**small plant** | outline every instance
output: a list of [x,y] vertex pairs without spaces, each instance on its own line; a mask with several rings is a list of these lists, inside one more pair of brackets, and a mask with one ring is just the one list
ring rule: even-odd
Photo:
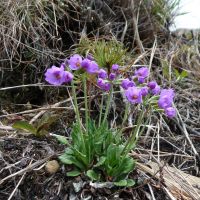
[[[96,51],[93,52],[94,58],[92,56],[84,58],[77,54],[70,57],[65,64],[63,62],[59,68],[54,66],[45,73],[46,81],[54,85],[60,85],[64,83],[71,83],[74,108],[76,115],[76,122],[74,123],[71,136],[73,140],[68,145],[64,154],[59,157],[64,164],[75,166],[73,170],[67,173],[68,176],[76,176],[85,173],[91,180],[106,181],[113,181],[116,185],[123,186],[130,186],[134,184],[133,180],[128,179],[128,174],[135,169],[135,161],[129,156],[129,152],[134,149],[141,133],[144,128],[141,128],[144,123],[144,116],[153,111],[164,111],[167,116],[171,118],[175,116],[176,112],[172,105],[175,92],[171,89],[161,89],[159,85],[154,81],[146,82],[149,72],[148,67],[142,67],[136,70],[132,77],[124,79],[120,77],[120,67],[115,61],[120,62],[117,52],[121,52],[116,46],[108,45],[106,42],[96,43]],[[118,130],[111,129],[108,125],[107,120],[114,90],[114,86],[121,87],[124,89],[124,93],[127,99],[127,105],[131,104],[138,107],[139,115],[136,125],[126,142],[122,137],[122,127]],[[98,122],[92,120],[88,110],[87,83],[96,79],[96,87],[105,92],[102,94],[108,97],[105,110],[103,110],[103,100]],[[85,123],[83,126],[78,106],[76,94],[76,84],[81,78],[83,85],[85,108]],[[127,111],[125,114],[123,122],[127,120]],[[80,71],[77,73],[72,74],[72,71]]]
[[[67,141],[63,136],[57,136],[58,140],[67,146],[66,150],[59,158],[62,163],[73,166],[73,170],[67,172],[67,176],[77,176],[84,173],[93,181],[111,181],[118,186],[131,186],[135,184],[134,180],[128,178],[129,173],[133,171],[135,167],[135,160],[129,154],[136,146],[140,136],[144,129],[146,124],[145,119],[153,112],[159,112],[164,111],[165,115],[172,119],[176,114],[176,110],[172,107],[174,95],[173,89],[161,89],[156,81],[146,81],[149,74],[149,69],[143,66],[135,70],[134,74],[128,78],[123,78],[120,72],[122,67],[116,61],[123,63],[119,59],[118,52],[123,52],[118,49],[117,51],[114,50],[115,46],[103,42],[97,44],[96,51],[92,54],[98,57],[93,58],[91,54],[85,58],[78,54],[71,56],[65,63],[61,63],[60,67],[53,66],[46,71],[45,76],[45,80],[52,85],[71,84],[72,94],[72,98],[76,119],[73,125],[71,136],[71,140]],[[113,99],[113,92],[117,87],[122,87],[127,101],[123,119],[122,126],[115,129],[110,127],[107,119]],[[88,83],[92,82],[96,88],[102,92],[102,101],[98,120],[93,120],[88,109]],[[123,137],[123,126],[128,117],[128,110],[131,106],[136,107],[138,114],[135,127],[132,130],[126,141]],[[85,117],[81,116],[78,105],[76,93],[76,87],[82,83],[84,95]],[[107,96],[106,104],[104,107],[104,100]],[[33,127],[26,126],[32,131]],[[113,55],[109,55],[112,51]]]
[[47,114],[45,115],[33,125],[26,121],[18,121],[13,124],[12,127],[16,129],[23,130],[32,134],[36,136],[37,137],[42,137],[48,134],[48,132],[49,126],[50,126],[57,120],[57,116],[55,115],[49,115]]
[[85,38],[81,40],[79,45],[77,49],[77,52],[82,54],[83,55],[87,55],[88,58],[91,55],[93,55],[94,59],[97,63],[98,65],[104,67],[102,68],[107,68],[107,69],[110,73],[111,67],[112,65],[117,63],[117,64],[121,65],[126,56],[127,50],[123,48],[123,44],[119,42],[114,39],[109,41],[102,40],[92,41],[86,38]]

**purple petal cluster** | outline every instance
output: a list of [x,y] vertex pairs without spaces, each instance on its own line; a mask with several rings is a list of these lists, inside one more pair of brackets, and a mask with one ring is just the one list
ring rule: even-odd
[[171,107],[165,109],[165,114],[170,118],[172,118],[176,116],[176,112],[175,108]]
[[129,102],[133,104],[140,103],[142,102],[142,95],[141,90],[135,87],[135,86],[133,87],[129,87],[125,92],[125,94]]
[[157,82],[155,81],[150,81],[147,85],[151,90],[155,89],[156,85],[157,87]]
[[176,112],[174,108],[172,107],[173,101],[175,94],[173,89],[165,89],[161,90],[160,96],[158,102],[158,106],[163,109],[165,110],[165,114],[169,117],[171,118],[175,116],[176,114]]
[[108,81],[107,83],[106,80],[100,78],[97,80],[97,84],[102,90],[109,91],[111,87],[111,85]]
[[82,68],[86,70],[88,74],[94,74],[98,73],[99,68],[97,63],[94,61],[89,60],[91,59],[86,58],[82,61],[81,66]]
[[115,80],[115,79],[117,75],[115,73],[111,73],[109,74],[109,78],[111,81]]
[[126,90],[130,87],[136,86],[135,85],[135,84],[131,79],[130,81],[127,77],[126,79],[122,80],[121,84],[122,88]]
[[94,57],[89,53],[90,54],[87,54],[86,58],[92,61],[94,61]]
[[68,71],[65,71],[63,76],[64,82],[64,83],[68,83],[72,81],[74,77],[72,73]]
[[107,72],[103,69],[100,69],[98,72],[98,77],[102,79],[106,79],[108,76]]
[[152,90],[152,94],[157,95],[159,94],[161,89],[159,85],[155,85],[157,86],[153,89]]
[[80,55],[76,54],[72,56],[71,56],[69,60],[68,59],[69,68],[72,70],[77,70],[81,68],[82,61],[82,57]]
[[110,81],[112,82],[113,81],[117,78],[119,67],[119,65],[115,64],[113,64],[111,68],[111,73],[109,74],[103,69],[99,69],[98,72],[98,79],[99,77],[97,84],[101,89],[108,90],[108,88],[110,88],[110,83],[108,84],[107,82],[106,84],[106,88],[104,84],[102,86],[102,81],[103,83],[102,79],[108,79],[107,81],[109,82]]
[[146,85],[148,86],[150,90],[153,95],[158,95],[160,92],[160,87],[157,83],[156,81],[151,81]]
[[63,65],[62,64],[60,68],[55,66],[50,67],[52,68],[47,69],[47,70],[45,74],[45,80],[49,83],[53,85],[60,85],[64,83],[67,83],[71,82],[73,78],[73,74],[69,73],[71,72],[66,72]]
[[139,84],[140,83],[144,83],[145,82],[145,78],[148,77],[149,73],[149,69],[146,67],[143,67],[139,68],[139,69],[135,71],[135,75],[138,79]]
[[158,101],[158,103],[159,107],[164,109],[172,106],[174,95],[174,91],[171,89],[163,89],[162,91],[161,89],[160,97]]
[[143,97],[147,96],[149,91],[148,92],[148,88],[149,87],[145,86],[141,88],[141,94]]
[[118,72],[119,68],[119,65],[117,64],[113,64],[111,68],[112,71],[114,72]]

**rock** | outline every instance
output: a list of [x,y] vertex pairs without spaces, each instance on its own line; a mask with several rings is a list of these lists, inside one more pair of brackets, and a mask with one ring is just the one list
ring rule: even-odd
[[50,174],[54,174],[55,173],[59,170],[60,166],[58,162],[55,160],[50,160],[52,161],[48,161],[45,166],[46,171]]

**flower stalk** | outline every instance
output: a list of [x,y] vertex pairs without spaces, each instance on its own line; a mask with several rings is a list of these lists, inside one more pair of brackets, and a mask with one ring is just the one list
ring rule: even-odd
[[83,82],[84,92],[84,96],[85,110],[85,118],[86,126],[86,130],[88,130],[88,126],[89,114],[88,105],[87,90],[87,78],[85,73],[83,76]]
[[80,135],[83,145],[85,151],[85,141],[83,136],[82,125],[81,119],[80,116],[80,111],[79,113],[77,98],[76,93],[76,89],[74,84],[72,81],[72,93],[74,104],[75,114],[78,122]]
[[113,91],[113,86],[112,84],[109,92],[107,103],[106,106],[105,114],[104,115],[103,124],[104,124],[108,116],[109,110],[110,110],[110,106],[112,101],[112,97],[113,93],[112,95]]

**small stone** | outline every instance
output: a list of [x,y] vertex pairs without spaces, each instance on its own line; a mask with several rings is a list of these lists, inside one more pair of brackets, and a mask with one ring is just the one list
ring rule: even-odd
[[50,160],[52,161],[48,161],[45,166],[46,171],[50,174],[54,174],[55,173],[59,170],[60,166],[58,162],[55,160]]

